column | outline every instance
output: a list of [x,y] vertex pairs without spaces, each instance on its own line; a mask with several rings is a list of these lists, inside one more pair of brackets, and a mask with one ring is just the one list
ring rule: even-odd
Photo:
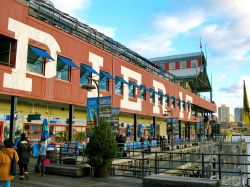
[[11,96],[11,103],[10,118],[10,130],[9,139],[13,141],[11,142],[14,142],[15,136],[15,122],[16,124],[15,117],[16,109],[17,101],[17,97],[15,96]]

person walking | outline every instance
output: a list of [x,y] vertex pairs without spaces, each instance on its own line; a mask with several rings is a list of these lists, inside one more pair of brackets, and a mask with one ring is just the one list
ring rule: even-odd
[[19,179],[21,180],[25,178],[28,179],[28,167],[30,156],[31,147],[26,137],[26,135],[27,134],[23,133],[21,134],[21,138],[17,145],[17,152],[19,157],[19,161],[18,163],[19,165],[20,175]]
[[41,138],[39,146],[39,150],[37,164],[37,174],[35,175],[40,176],[44,176],[45,172],[45,168],[44,161],[46,158],[47,145],[46,138]]
[[17,153],[13,147],[13,144],[11,140],[10,139],[6,139],[4,142],[4,147],[0,152],[0,187],[10,187],[10,181],[15,177],[12,175],[10,175],[11,167],[11,161],[14,159],[17,163],[19,159],[19,158]]

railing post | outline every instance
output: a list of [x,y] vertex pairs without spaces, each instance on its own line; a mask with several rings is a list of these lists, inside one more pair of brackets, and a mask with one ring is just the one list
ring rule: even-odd
[[145,170],[144,165],[144,150],[142,150],[142,177],[144,177],[144,168]]
[[218,157],[218,166],[219,178],[221,181],[221,156],[219,152]]
[[202,153],[202,178],[204,178],[205,174],[205,168],[204,157],[204,153]]
[[155,154],[155,164],[154,173],[157,174],[157,166],[158,168],[157,159],[157,151]]
[[60,146],[60,151],[59,160],[60,165],[62,161],[62,146]]

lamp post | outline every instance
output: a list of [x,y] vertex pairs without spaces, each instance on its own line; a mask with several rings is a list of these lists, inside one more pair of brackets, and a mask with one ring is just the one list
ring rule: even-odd
[[171,137],[170,135],[171,143],[171,151],[173,151],[173,146],[174,148],[173,143],[173,110],[169,111],[163,111],[165,112],[164,116],[165,116],[169,115],[166,113],[170,113],[171,115],[172,120],[171,121]]
[[95,86],[91,84],[83,85],[82,84],[81,88],[89,90],[97,89],[97,125],[98,127],[100,122],[99,119],[100,103],[100,94],[99,85],[99,81],[89,77],[88,80],[89,78],[89,80],[94,82]]

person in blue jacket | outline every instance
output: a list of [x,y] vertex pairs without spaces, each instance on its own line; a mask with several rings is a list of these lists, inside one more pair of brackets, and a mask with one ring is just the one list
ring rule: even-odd
[[37,169],[37,174],[35,175],[40,176],[44,176],[45,172],[45,168],[44,161],[46,158],[47,145],[46,138],[41,138],[39,146],[39,150],[37,164],[36,169],[37,167],[36,171]]

